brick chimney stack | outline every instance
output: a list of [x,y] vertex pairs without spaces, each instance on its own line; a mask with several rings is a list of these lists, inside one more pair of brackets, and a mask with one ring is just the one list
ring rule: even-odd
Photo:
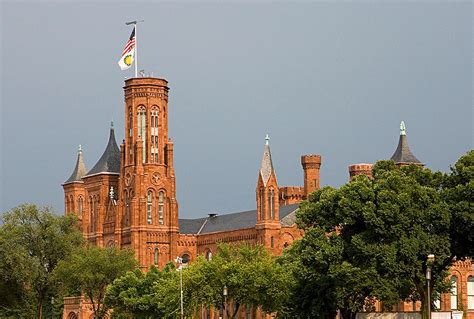
[[371,164],[362,163],[358,164],[352,164],[348,166],[350,178],[349,177],[350,182],[354,176],[358,175],[363,174],[369,177],[370,178],[372,178],[372,169],[373,165]]
[[309,194],[319,189],[320,187],[320,175],[321,155],[301,155],[301,163],[303,167],[304,175],[304,192],[306,199]]

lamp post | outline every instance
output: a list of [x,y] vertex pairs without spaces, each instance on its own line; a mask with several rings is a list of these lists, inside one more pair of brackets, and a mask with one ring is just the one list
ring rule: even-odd
[[225,315],[227,318],[227,300],[228,290],[226,284],[223,289],[224,303],[224,309]]
[[429,254],[427,257],[427,267],[426,271],[427,287],[427,309],[428,319],[431,319],[431,295],[430,288],[431,274],[431,270],[432,262],[433,264],[435,258],[434,254]]
[[180,315],[181,319],[185,318],[184,317],[183,295],[183,285],[182,278],[183,264],[183,260],[182,258],[178,256],[175,261],[177,262],[179,266],[177,270],[180,272]]

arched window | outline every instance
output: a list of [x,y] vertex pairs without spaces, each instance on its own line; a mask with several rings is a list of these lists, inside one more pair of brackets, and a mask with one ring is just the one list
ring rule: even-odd
[[469,276],[467,280],[467,286],[468,304],[468,310],[474,310],[474,276]]
[[268,193],[268,204],[270,215],[270,219],[274,219],[274,192],[273,188],[271,188]]
[[207,250],[206,255],[206,260],[208,260],[208,261],[212,260],[212,252],[209,250]]
[[151,112],[151,161],[157,163],[158,161],[158,114],[158,109],[154,106]]
[[457,310],[458,306],[457,307],[458,303],[458,279],[456,276],[452,276],[451,279],[451,309],[453,310]]
[[160,191],[158,197],[158,210],[159,224],[162,225],[164,224],[164,192],[162,191]]
[[154,250],[154,265],[158,265],[159,261],[159,250],[160,249],[156,248]]
[[74,203],[74,199],[73,195],[70,195],[70,206],[71,204],[70,208],[70,212],[74,212],[75,210]]
[[129,121],[128,119],[129,127],[129,163],[132,163],[133,161],[133,116],[132,109],[133,108],[129,107]]
[[138,136],[140,136],[142,140],[143,152],[143,163],[147,162],[146,161],[146,114],[146,110],[143,106],[139,108],[138,113],[138,117],[137,122],[138,120],[137,127],[138,131],[137,129]]
[[260,199],[260,219],[264,219],[264,190],[265,189],[261,188],[259,193]]
[[271,248],[274,248],[274,238],[272,235],[271,240]]
[[89,231],[92,232],[93,230],[93,217],[94,219],[93,212],[93,202],[92,197],[89,197]]
[[153,192],[150,190],[149,189],[147,196],[147,220],[148,224],[152,224],[152,206]]
[[78,216],[80,216],[81,218],[83,211],[83,199],[81,195],[78,199],[78,212],[77,210]]
[[182,263],[185,264],[189,263],[190,259],[190,258],[189,254],[186,253],[182,255]]
[[130,225],[130,195],[126,190],[125,195],[125,212],[123,220],[123,225],[126,227]]

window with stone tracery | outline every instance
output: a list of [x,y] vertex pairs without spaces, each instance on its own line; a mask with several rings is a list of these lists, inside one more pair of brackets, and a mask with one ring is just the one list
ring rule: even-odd
[[270,215],[270,219],[274,219],[274,200],[275,202],[274,196],[274,192],[273,188],[271,188],[268,193],[268,204]]
[[138,111],[137,126],[137,130],[138,136],[140,136],[142,140],[142,148],[143,146],[142,159],[143,163],[147,162],[146,161],[146,114],[146,110],[144,106],[141,106]]
[[128,119],[129,125],[129,163],[132,163],[133,161],[133,116],[132,109],[133,108],[129,107],[129,121]]
[[158,265],[159,261],[159,250],[160,249],[156,248],[154,250],[154,265]]
[[147,195],[147,220],[148,224],[152,224],[152,210],[153,196],[153,192],[150,190]]
[[81,195],[78,199],[78,210],[77,212],[79,217],[82,217],[83,209],[83,199]]
[[160,191],[158,197],[158,210],[159,224],[162,225],[164,224],[164,192],[162,191]]
[[157,108],[155,107],[154,107],[151,112],[151,161],[157,163],[158,161],[158,117],[159,113]]
[[125,194],[125,212],[123,220],[123,225],[126,227],[130,225],[130,196],[129,192],[126,191]]

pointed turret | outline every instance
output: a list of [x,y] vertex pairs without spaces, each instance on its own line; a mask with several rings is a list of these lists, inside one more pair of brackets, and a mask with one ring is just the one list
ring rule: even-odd
[[87,176],[103,173],[109,173],[120,174],[120,151],[115,139],[114,129],[112,121],[111,124],[109,139],[107,146],[104,152],[99,160],[95,165],[87,174]]
[[412,153],[409,148],[407,140],[406,131],[406,126],[403,120],[400,125],[400,133],[399,142],[397,148],[391,158],[397,165],[408,165],[410,164],[423,165]]
[[269,144],[269,135],[267,134],[265,138],[265,143],[262,161],[260,170],[260,174],[262,178],[264,186],[266,186],[269,179],[273,171],[273,166],[272,162],[270,149]]
[[78,154],[75,168],[71,176],[65,181],[63,185],[66,184],[76,182],[82,182],[82,178],[86,175],[87,171],[83,158],[83,154],[81,145],[79,145],[78,152]]

